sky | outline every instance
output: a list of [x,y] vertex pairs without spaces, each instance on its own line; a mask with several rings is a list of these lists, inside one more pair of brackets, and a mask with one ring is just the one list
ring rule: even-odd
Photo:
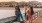
[[0,0],[0,2],[5,2],[14,1],[18,2],[25,1],[25,2],[32,1],[37,1],[42,2],[42,0]]

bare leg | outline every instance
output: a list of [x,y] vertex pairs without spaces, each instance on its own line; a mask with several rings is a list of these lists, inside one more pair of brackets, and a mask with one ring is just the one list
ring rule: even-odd
[[32,23],[32,20],[30,18],[29,23]]

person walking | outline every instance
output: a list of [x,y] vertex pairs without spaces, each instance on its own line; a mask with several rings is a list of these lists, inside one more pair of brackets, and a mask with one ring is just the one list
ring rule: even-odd
[[19,6],[15,6],[15,15],[17,16],[16,19],[17,22],[20,22],[20,18],[22,18],[23,21],[23,19]]

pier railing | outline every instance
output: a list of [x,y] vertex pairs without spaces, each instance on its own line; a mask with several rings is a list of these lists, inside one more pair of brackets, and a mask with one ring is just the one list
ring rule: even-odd
[[40,16],[40,12],[42,11],[36,11],[38,12],[34,12],[33,17],[32,15],[33,19],[33,20]]

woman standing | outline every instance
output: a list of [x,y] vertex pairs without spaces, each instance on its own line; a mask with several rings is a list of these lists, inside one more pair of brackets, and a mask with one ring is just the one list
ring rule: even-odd
[[27,7],[28,6],[24,5],[24,10],[25,14],[24,15],[26,21],[27,19],[27,12],[26,14]]
[[26,18],[28,17],[27,12],[26,12],[28,7],[26,6],[28,5],[24,5],[24,13],[25,11],[24,18],[25,18],[24,23],[26,23],[28,19]]
[[32,16],[34,12],[33,9],[33,7],[29,7],[27,12],[28,14],[28,19],[29,23],[32,23]]

